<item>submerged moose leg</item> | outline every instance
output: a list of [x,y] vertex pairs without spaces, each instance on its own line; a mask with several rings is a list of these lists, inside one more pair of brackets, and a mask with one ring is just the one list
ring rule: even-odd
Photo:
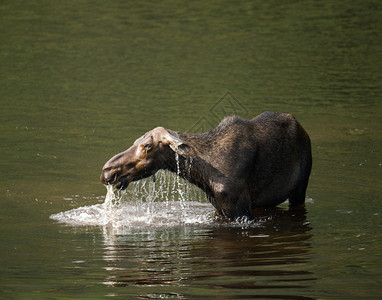
[[305,202],[306,189],[308,184],[308,181],[304,181],[304,182],[298,184],[297,186],[294,190],[289,198],[289,206],[291,207],[295,207],[302,206]]
[[[289,198],[289,205],[290,207],[294,207],[303,206],[305,202],[306,190],[308,185],[309,177],[311,172],[312,164],[312,158],[310,153],[309,152],[306,158],[302,163],[301,170],[301,176],[299,181],[297,185],[294,189],[292,193]],[[310,148],[310,141],[309,143],[309,150]]]
[[224,199],[222,199],[222,203],[224,203],[223,207],[223,215],[229,219],[234,220],[240,217],[246,217],[251,220],[252,218],[253,220],[253,215],[251,207],[251,203],[249,194],[246,192],[239,192],[236,194],[232,193]]

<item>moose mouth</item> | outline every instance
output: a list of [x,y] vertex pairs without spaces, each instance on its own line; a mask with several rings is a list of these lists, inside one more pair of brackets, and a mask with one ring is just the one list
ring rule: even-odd
[[120,176],[117,175],[119,174],[110,174],[109,172],[105,171],[104,171],[101,176],[101,182],[106,185],[114,185],[116,189],[124,190],[127,188],[131,180],[129,180],[128,175]]
[[115,187],[120,190],[125,190],[128,186],[130,182],[127,177],[129,176],[123,176],[118,179],[112,184],[115,184]]
[[106,185],[114,185],[116,189],[123,190],[124,190],[128,187],[129,183],[133,181],[137,181],[150,176],[156,173],[150,172],[139,174],[133,174],[129,173],[125,175],[121,176],[121,174],[114,173],[114,174],[107,170],[104,170],[101,176],[101,182]]

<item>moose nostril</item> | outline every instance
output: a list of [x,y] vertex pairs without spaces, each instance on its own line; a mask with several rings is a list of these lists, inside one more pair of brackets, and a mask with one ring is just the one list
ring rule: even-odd
[[105,170],[102,172],[101,181],[105,183],[111,182],[114,178],[115,173],[114,175],[112,171],[113,170]]

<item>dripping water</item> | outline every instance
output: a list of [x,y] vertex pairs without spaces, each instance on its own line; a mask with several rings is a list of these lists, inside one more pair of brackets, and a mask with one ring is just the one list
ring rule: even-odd
[[154,182],[151,177],[130,184],[128,188],[124,191],[117,190],[111,185],[106,186],[107,192],[103,203],[89,206],[85,206],[62,212],[52,215],[51,218],[60,222],[75,225],[93,225],[110,226],[116,230],[123,230],[124,228],[161,227],[175,226],[185,224],[210,224],[215,222],[214,208],[207,200],[203,191],[179,177],[180,173],[179,162],[179,157],[176,157],[177,163],[176,175],[168,171],[158,171]]
[[174,186],[174,190],[178,195],[179,200],[182,211],[182,216],[185,220],[187,217],[187,211],[189,208],[188,204],[187,206],[186,195],[186,189],[187,185],[180,177],[180,167],[179,154],[175,152],[175,157],[177,169],[177,174],[175,182],[176,182],[176,186]]

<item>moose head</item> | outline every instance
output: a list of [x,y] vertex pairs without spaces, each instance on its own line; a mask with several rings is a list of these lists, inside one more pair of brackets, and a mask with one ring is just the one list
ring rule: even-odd
[[117,189],[126,189],[130,182],[139,180],[155,174],[158,170],[166,168],[165,162],[167,157],[172,153],[176,153],[183,156],[195,156],[194,150],[180,139],[175,132],[171,133],[163,127],[158,127],[146,133],[141,137],[137,139],[129,149],[114,156],[104,165],[100,179],[103,184],[115,184]]

